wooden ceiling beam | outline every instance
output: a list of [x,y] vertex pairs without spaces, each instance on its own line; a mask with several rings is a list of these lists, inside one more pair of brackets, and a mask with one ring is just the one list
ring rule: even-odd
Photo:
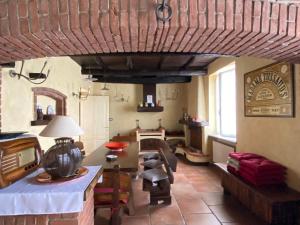
[[102,67],[104,71],[105,69],[105,72],[108,68],[107,65],[103,62],[102,58],[98,56],[97,56],[93,59],[95,59],[96,64]]
[[88,56],[95,56],[102,57],[109,56],[107,57],[116,56],[124,57],[131,56],[131,57],[138,56],[145,57],[150,56],[148,57],[163,56],[189,56],[204,57],[208,58],[225,57],[233,57],[229,55],[216,54],[212,53],[207,53],[187,52],[113,52],[111,53],[102,53],[92,54],[84,55],[86,54],[80,55],[74,55],[70,57],[72,58]]
[[181,68],[181,69],[185,70],[194,62],[195,58],[195,56],[191,56],[187,61]]
[[148,84],[167,83],[186,83],[191,82],[191,77],[185,76],[180,77],[176,77],[172,76],[173,77],[168,76],[170,77],[95,77],[99,80],[93,82],[112,83],[117,83],[136,84]]
[[174,76],[202,76],[207,74],[207,70],[201,69],[203,70],[183,70],[177,71],[169,70],[143,71],[115,70],[110,70],[104,71],[100,69],[88,68],[82,68],[81,73],[84,74],[91,74],[94,76],[99,76],[112,77],[116,76],[123,77],[128,77],[132,76],[137,77],[144,77],[155,76],[159,77]]

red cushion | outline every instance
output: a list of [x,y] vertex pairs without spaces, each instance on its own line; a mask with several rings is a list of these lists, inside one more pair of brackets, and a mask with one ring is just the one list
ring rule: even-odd
[[283,182],[285,181],[285,176],[281,174],[279,175],[262,176],[257,176],[250,173],[247,172],[249,171],[240,170],[239,172],[240,176],[245,176],[250,177],[254,180],[259,181],[257,182],[262,182],[275,181],[273,180]]
[[275,162],[265,159],[245,159],[240,162],[240,168],[248,168],[248,169],[253,171],[256,173],[262,173],[267,171],[270,172],[283,172],[287,169],[286,168],[279,164]]
[[286,173],[285,174],[285,170],[277,170],[271,171],[273,170],[268,170],[262,171],[258,173],[254,170],[251,169],[247,167],[241,167],[240,166],[239,171],[242,171],[249,174],[250,175],[258,178],[275,177],[273,176],[277,177],[280,176],[280,177],[284,177]]
[[262,158],[264,158],[264,157],[253,153],[249,153],[235,152],[230,152],[229,155],[230,157],[239,161],[243,160],[244,159]]
[[231,173],[237,175],[239,175],[239,171],[235,169],[235,168],[229,165],[227,165],[227,170]]
[[254,178],[253,177],[248,175],[241,172],[240,171],[240,176],[246,181],[256,186],[261,186],[276,185],[280,185],[284,184],[284,181],[275,179],[262,180],[258,180]]

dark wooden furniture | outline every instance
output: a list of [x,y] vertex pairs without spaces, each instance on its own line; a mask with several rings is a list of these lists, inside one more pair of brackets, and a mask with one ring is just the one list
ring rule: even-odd
[[[85,157],[83,161],[83,166],[87,166],[102,165],[104,169],[104,171],[112,171],[115,165],[119,165],[120,166],[120,170],[126,172],[137,172],[138,170],[138,143],[136,142],[130,142],[128,146],[124,150],[120,152],[112,151],[107,148],[103,145],[95,150],[95,151]],[[116,160],[112,161],[107,161],[106,157],[107,156],[105,155],[112,154],[119,156]]]
[[276,225],[293,225],[297,224],[297,216],[299,213],[300,193],[287,187],[274,187],[256,188],[246,183],[238,177],[228,172],[227,169],[226,164],[216,163],[216,167],[220,169],[221,179],[222,185],[224,189],[224,193],[231,194],[237,198],[240,201],[254,213],[258,216],[264,220],[269,224]]
[[132,195],[131,178],[130,174],[124,172],[120,172],[120,169],[118,165],[115,165],[112,172],[103,172],[103,183],[98,183],[94,189],[94,209],[101,208],[110,208],[111,210],[110,224],[117,225],[121,224],[121,208],[125,207],[128,211],[129,216],[134,214],[134,208]]
[[166,173],[166,178],[161,179],[156,182],[155,181],[155,185],[150,181],[147,179],[143,179],[143,190],[145,191],[149,191],[150,193],[150,205],[156,205],[161,201],[165,204],[169,205],[172,201],[170,192],[171,188],[171,184],[175,183],[174,182],[174,178],[172,170],[165,155],[163,149],[159,150],[160,157],[164,165],[164,170],[161,168],[149,169],[144,172],[147,173],[156,172],[152,174],[155,176],[161,173]]

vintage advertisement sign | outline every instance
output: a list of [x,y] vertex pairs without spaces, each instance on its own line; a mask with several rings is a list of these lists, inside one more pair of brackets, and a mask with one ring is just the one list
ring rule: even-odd
[[293,80],[294,74],[293,65],[288,63],[280,63],[272,64],[267,66],[245,74],[244,76],[245,94],[245,116],[277,116],[294,117],[294,95]]

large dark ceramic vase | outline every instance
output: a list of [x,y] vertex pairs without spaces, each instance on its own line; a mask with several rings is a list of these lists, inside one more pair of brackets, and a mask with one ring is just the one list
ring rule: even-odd
[[55,179],[67,177],[74,176],[80,167],[83,158],[80,149],[74,145],[72,138],[59,138],[55,140],[56,144],[49,149],[45,154],[42,161],[45,171],[51,175],[52,179]]

